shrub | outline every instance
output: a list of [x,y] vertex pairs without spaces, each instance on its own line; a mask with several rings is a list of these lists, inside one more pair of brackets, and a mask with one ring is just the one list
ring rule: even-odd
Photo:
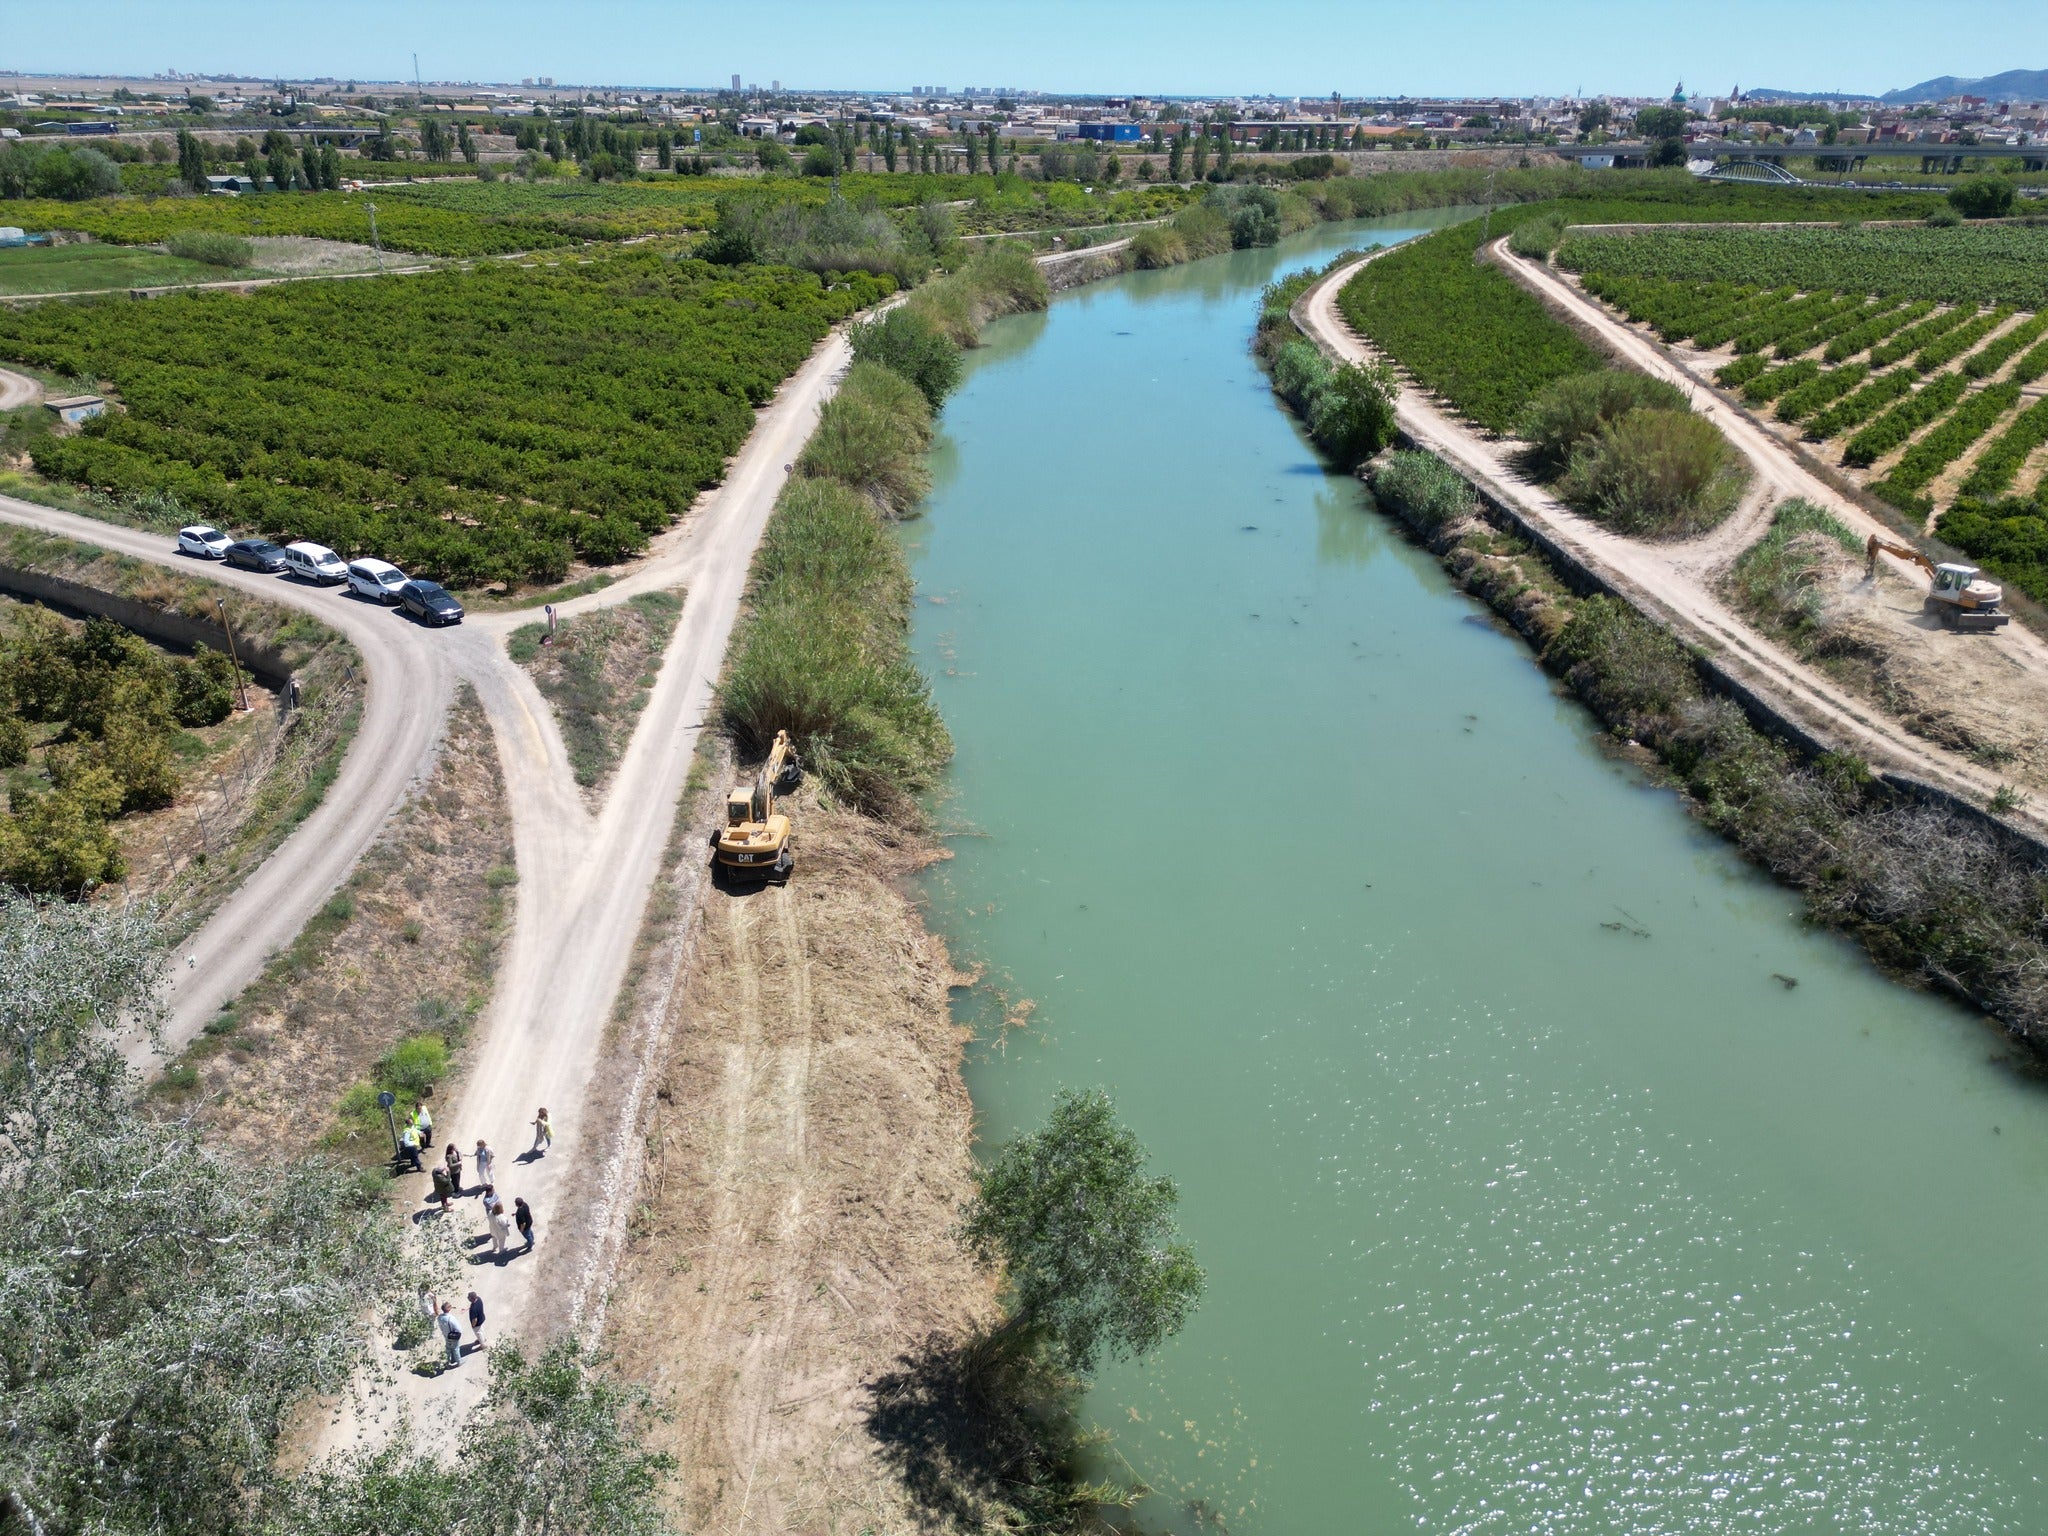
[[1658,537],[1685,537],[1715,525],[1735,507],[1747,475],[1742,462],[1713,423],[1687,412],[1641,406],[1611,422],[1575,452],[1561,484],[1564,497],[1620,532]]
[[1187,207],[1173,219],[1171,229],[1180,236],[1191,260],[1232,249],[1232,230],[1229,216],[1210,200]]
[[2003,178],[1990,175],[1975,175],[1957,185],[1947,195],[1949,206],[1961,217],[1971,219],[2004,218],[2012,212],[2016,195],[2012,182]]
[[380,1057],[375,1067],[378,1086],[395,1094],[401,1106],[409,1106],[425,1096],[448,1071],[450,1059],[447,1039],[438,1034],[422,1034],[401,1040]]
[[719,697],[721,716],[744,752],[764,752],[778,729],[790,729],[811,768],[827,786],[869,809],[907,811],[906,795],[928,784],[952,751],[927,685],[908,657],[906,631],[911,582],[903,551],[865,498],[827,479],[800,479],[786,487],[770,522],[753,574],[753,613],[739,637]]
[[1436,455],[1420,451],[1402,450],[1391,453],[1371,472],[1370,483],[1374,496],[1397,507],[1406,519],[1432,533],[1453,521],[1476,515],[1479,502],[1466,480]]
[[1548,656],[1619,734],[1648,741],[1667,733],[1675,725],[1680,709],[1702,695],[1691,657],[1674,637],[1617,599],[1597,595],[1580,603],[1552,644]]
[[837,394],[823,406],[818,426],[795,464],[798,474],[837,481],[869,497],[884,514],[898,517],[922,500],[931,485],[925,455],[932,437],[931,407],[917,387],[901,375],[874,362],[855,363]]
[[1924,220],[1928,226],[1940,228],[1950,228],[1958,226],[1962,221],[1962,215],[1952,208],[1941,208],[1930,212]]
[[1575,450],[1605,427],[1630,411],[1645,407],[1676,411],[1687,408],[1683,393],[1667,382],[1636,371],[1610,368],[1561,378],[1544,387],[1529,404],[1520,423],[1520,434],[1529,444],[1527,455],[1531,469],[1545,480],[1564,473]]
[[255,253],[251,241],[229,234],[189,231],[172,235],[165,245],[171,256],[230,269],[248,268],[254,265]]
[[1514,254],[1531,258],[1547,258],[1557,247],[1563,238],[1564,224],[1562,214],[1528,220],[1517,225],[1509,236],[1509,248]]
[[855,361],[873,362],[892,369],[917,387],[934,410],[959,382],[962,364],[959,349],[926,318],[899,306],[877,319],[854,324],[849,333]]
[[1303,416],[1316,443],[1348,470],[1391,443],[1395,434],[1395,380],[1384,364],[1333,366],[1313,345],[1299,338],[1282,346],[1273,362],[1273,387]]
[[1397,385],[1391,370],[1381,362],[1367,364],[1351,363],[1333,368],[1309,407],[1309,425],[1319,445],[1349,471],[1393,442],[1396,432],[1395,396]]
[[1163,225],[1144,229],[1132,239],[1129,251],[1132,267],[1141,270],[1159,269],[1185,263],[1191,258],[1187,241],[1177,229]]
[[1767,533],[1735,560],[1727,582],[1739,608],[1769,626],[1803,634],[1819,623],[1823,600],[1816,584],[1828,565],[1830,543],[1853,556],[1862,554],[1862,545],[1854,533],[1828,510],[1798,497],[1779,504]]

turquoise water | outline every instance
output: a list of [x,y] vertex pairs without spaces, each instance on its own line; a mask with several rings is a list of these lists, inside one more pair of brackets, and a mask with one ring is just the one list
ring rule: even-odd
[[955,856],[927,884],[937,927],[991,975],[962,1005],[983,1033],[969,1081],[991,1142],[1037,1123],[1058,1087],[1103,1085],[1183,1195],[1183,1223],[1210,1276],[1201,1312],[1154,1360],[1104,1371],[1090,1405],[1154,1497],[1152,1522],[1191,1530],[1205,1515],[1238,1532],[2015,1532],[2047,1530],[2048,1351],[2032,1303],[2048,1266],[2048,1113],[1981,1020],[1882,979],[1851,946],[1801,927],[1795,898],[1752,875],[1602,743],[1590,721],[1300,438],[1245,351],[1261,283],[1355,242],[1404,237],[1429,217],[1317,231],[1283,247],[1095,285],[995,327],[948,412],[929,515],[910,530],[921,593],[914,638],[959,746],[944,812]]

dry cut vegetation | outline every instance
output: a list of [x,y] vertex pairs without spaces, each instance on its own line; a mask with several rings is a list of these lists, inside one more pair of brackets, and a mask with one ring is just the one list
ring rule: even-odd
[[687,984],[669,1007],[669,1047],[647,1131],[641,1198],[609,1314],[610,1344],[622,1369],[677,1404],[676,1418],[654,1433],[684,1468],[677,1515],[684,1529],[752,1528],[849,1531],[927,1528],[967,1507],[997,1515],[1003,1490],[937,1476],[929,1422],[891,1414],[912,1386],[900,1377],[906,1363],[994,1318],[994,1293],[955,1239],[959,1208],[971,1191],[970,1106],[959,1074],[962,1034],[950,1021],[947,990],[960,979],[896,884],[923,861],[881,824],[805,792],[795,810],[805,849],[801,877],[787,886],[709,895]]

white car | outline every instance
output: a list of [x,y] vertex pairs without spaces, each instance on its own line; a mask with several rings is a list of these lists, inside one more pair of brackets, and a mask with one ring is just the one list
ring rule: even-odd
[[347,586],[355,594],[386,604],[397,603],[400,591],[409,579],[399,568],[387,562],[372,558],[364,558],[347,563]]
[[180,529],[177,536],[177,547],[181,553],[201,558],[214,559],[223,558],[232,541],[227,534],[208,525],[192,525]]
[[286,574],[320,584],[345,582],[348,575],[347,566],[333,550],[315,543],[301,541],[285,545],[284,557]]

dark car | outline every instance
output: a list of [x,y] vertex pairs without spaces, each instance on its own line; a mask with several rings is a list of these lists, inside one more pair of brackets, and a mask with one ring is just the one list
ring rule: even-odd
[[286,568],[285,551],[278,545],[262,539],[247,539],[228,544],[223,556],[226,565],[267,573],[280,572]]
[[459,623],[465,615],[460,602],[436,582],[416,579],[408,582],[398,590],[397,607],[429,624],[440,625]]

